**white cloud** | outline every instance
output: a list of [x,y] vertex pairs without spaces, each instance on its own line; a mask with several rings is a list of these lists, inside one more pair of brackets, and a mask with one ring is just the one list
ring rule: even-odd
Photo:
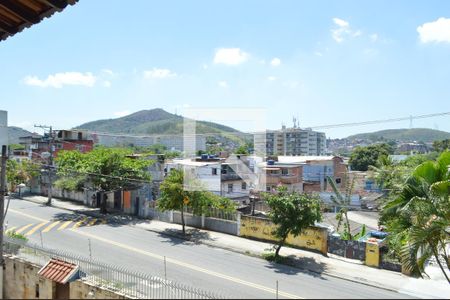
[[214,64],[239,65],[247,61],[249,57],[249,54],[243,51],[239,48],[221,48],[217,50],[216,51],[214,58]]
[[337,18],[333,18],[332,20],[337,27],[332,29],[331,28],[332,37],[336,42],[340,43],[344,41],[347,37],[357,37],[362,35],[362,31],[360,30],[356,30],[351,29],[349,22],[346,21],[342,19]]
[[421,26],[417,27],[417,31],[419,34],[420,41],[423,43],[427,43],[434,42],[439,43],[441,42],[450,43],[450,18],[441,17],[435,21],[422,24]]
[[272,66],[276,67],[280,65],[281,64],[281,60],[278,58],[273,58],[270,63]]
[[61,88],[65,85],[75,85],[91,87],[95,85],[97,78],[93,74],[89,72],[85,73],[75,72],[66,72],[62,73],[57,73],[49,76],[45,79],[40,79],[36,76],[26,76],[24,79],[24,83],[28,85],[41,87],[45,88],[50,87],[57,88]]
[[277,78],[274,76],[270,76],[266,78],[268,79],[267,80],[271,81],[275,81]]
[[299,82],[295,81],[286,81],[288,82],[284,82],[283,85],[283,86],[293,89],[299,86]]
[[148,70],[143,72],[144,78],[149,79],[155,79],[153,78],[159,79],[163,79],[177,76],[177,74],[168,69],[153,68],[152,70]]
[[218,85],[223,88],[228,88],[229,86],[227,82],[225,81],[220,81],[219,80]]
[[370,39],[372,42],[376,42],[377,41],[379,37],[378,38],[378,34],[374,33],[376,34],[372,34],[370,35]]
[[128,110],[123,110],[125,111],[114,112],[114,116],[117,117],[123,117],[129,115],[131,112]]
[[101,71],[105,74],[111,76],[117,76],[117,74],[111,70],[109,69],[102,69]]
[[314,55],[321,57],[324,55],[320,52],[318,51],[317,51],[313,53],[315,54]]
[[349,25],[350,24],[346,21],[342,19],[337,18],[333,18],[333,22],[340,27],[348,27]]
[[202,67],[202,68],[206,70],[207,68],[208,70],[208,65],[207,64],[203,64]]
[[103,84],[103,86],[107,88],[111,87],[111,82],[109,81],[104,81]]

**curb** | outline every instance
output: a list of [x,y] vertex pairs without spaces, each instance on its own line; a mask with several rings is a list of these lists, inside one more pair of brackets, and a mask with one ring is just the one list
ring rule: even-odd
[[[144,228],[141,226],[134,224],[123,224],[130,226],[142,229],[148,231],[165,235],[177,238],[198,244],[203,244],[212,247],[227,250],[236,253],[252,257],[263,259],[260,254],[257,254],[250,251],[245,251],[230,247],[223,246],[208,242],[209,241],[194,241],[190,238],[181,234],[166,232],[161,230]],[[332,273],[326,271],[320,272],[306,268],[304,268],[294,265],[290,265],[282,264],[284,265],[310,272],[317,274],[324,274],[331,277],[369,286],[381,289],[392,292],[399,293],[399,290],[392,288],[375,284],[369,281],[364,281],[358,280],[354,278]],[[107,214],[104,215],[100,213],[96,212],[78,210],[60,206],[52,204],[51,208],[52,207],[74,212],[77,213],[87,215],[93,217],[104,217],[110,220],[114,219],[114,216]],[[35,201],[30,199],[21,199],[23,200],[31,202],[38,204],[46,204],[39,201]]]
[[[235,248],[228,247],[219,245],[205,241],[192,241],[188,236],[184,236],[180,234],[168,233],[160,230],[144,228],[136,225],[132,225],[132,226],[148,231],[166,235],[195,243],[196,244],[203,244],[208,246],[226,250],[236,253],[252,257],[263,259],[260,254],[257,254],[253,252],[240,250]],[[309,272],[321,275],[323,274],[333,278],[340,279],[376,288],[381,289],[392,292],[399,293],[399,291],[394,288],[390,288],[385,286],[378,285],[372,282],[368,281],[362,281],[351,277],[345,276],[331,272],[325,271],[321,272],[311,269],[299,267],[298,265],[293,265],[281,264],[283,265],[295,268]]]

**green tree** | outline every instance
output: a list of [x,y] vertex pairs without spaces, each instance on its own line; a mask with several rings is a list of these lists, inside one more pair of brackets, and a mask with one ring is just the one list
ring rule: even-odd
[[336,216],[336,220],[338,221],[337,229],[338,233],[342,224],[345,220],[344,231],[340,234],[342,239],[347,240],[352,240],[353,238],[350,223],[348,216],[348,211],[351,204],[351,198],[353,194],[354,187],[356,178],[354,176],[351,181],[345,179],[346,185],[345,193],[342,193],[337,186],[335,182],[332,178],[328,176],[327,180],[333,190],[334,194],[331,198],[332,202],[340,209]]
[[279,187],[276,193],[265,193],[264,197],[270,209],[269,216],[270,220],[276,225],[276,228],[272,234],[279,239],[279,241],[275,251],[275,257],[278,257],[280,249],[284,245],[289,233],[295,237],[301,234],[302,231],[308,227],[313,226],[316,222],[321,221],[322,217],[320,207],[320,201],[317,196],[309,194],[302,194],[295,192],[287,192],[287,188]]
[[27,160],[23,160],[19,162],[11,159],[7,161],[6,173],[8,185],[8,189],[11,191],[15,191],[18,185],[22,183],[28,185],[31,179],[39,174],[39,166],[32,162]]
[[244,145],[241,145],[236,149],[235,154],[240,154],[247,155],[249,154],[247,145],[246,144],[242,144]]
[[161,196],[157,203],[158,210],[165,211],[175,210],[180,211],[181,215],[182,229],[183,234],[185,234],[185,223],[184,212],[185,208],[190,208],[194,215],[201,215],[207,212],[208,208],[212,207],[221,209],[225,211],[235,211],[235,205],[231,200],[216,195],[208,191],[204,191],[199,181],[193,178],[185,178],[183,170],[172,169],[160,186]]
[[150,183],[150,175],[148,172],[148,167],[153,161],[132,156],[132,151],[128,149],[120,149],[99,147],[90,152],[83,154],[76,151],[64,151],[60,152],[56,161],[58,169],[58,175],[63,177],[76,178],[82,181],[89,181],[92,185],[101,195],[101,212],[106,214],[106,198],[104,192],[122,189],[132,189],[140,187],[146,182]]
[[350,157],[349,163],[352,170],[363,171],[367,171],[370,165],[374,166],[377,164],[378,160],[381,156],[387,156],[394,153],[393,147],[388,144],[384,143],[382,144],[378,144],[372,145],[365,147],[356,147],[352,153]]
[[438,141],[434,141],[432,145],[433,146],[433,150],[440,153],[450,149],[450,139],[446,139],[444,140]]
[[450,242],[449,222],[450,218],[450,151],[446,151],[435,161],[427,161],[417,166],[406,181],[404,186],[400,192],[391,196],[382,209],[380,222],[385,225],[390,233],[388,240],[391,249],[394,255],[400,258],[404,266],[414,274],[422,276],[425,262],[431,257],[435,257],[446,277],[447,277],[439,260],[440,255],[450,269],[449,259],[446,253],[446,247]]

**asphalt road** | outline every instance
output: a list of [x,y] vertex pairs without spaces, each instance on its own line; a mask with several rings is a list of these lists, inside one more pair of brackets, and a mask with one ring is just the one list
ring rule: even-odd
[[9,229],[22,230],[21,233],[26,235],[31,242],[40,244],[42,239],[44,247],[69,251],[89,258],[89,238],[93,258],[106,263],[164,278],[164,255],[167,262],[167,279],[172,280],[205,290],[218,292],[230,298],[276,298],[276,282],[279,281],[279,298],[390,298],[412,298],[409,296],[321,274],[311,273],[287,266],[270,263],[264,260],[171,237],[137,228],[78,215],[65,210],[43,206],[38,204],[21,200],[12,200],[6,219]]

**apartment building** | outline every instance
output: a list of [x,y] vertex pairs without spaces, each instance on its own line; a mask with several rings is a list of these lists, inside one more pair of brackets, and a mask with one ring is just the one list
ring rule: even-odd
[[[146,147],[158,144],[163,145],[169,150],[174,151],[184,151],[184,144],[186,140],[186,137],[182,135],[157,135],[141,136],[125,135],[101,133],[93,133],[89,133],[90,137],[94,140],[94,143],[108,147],[119,146],[133,146]],[[195,151],[200,151],[198,150],[206,151],[206,136],[202,135],[196,135],[191,141],[194,146],[195,144]]]
[[265,149],[266,155],[303,156],[315,156],[326,155],[326,138],[325,133],[313,131],[310,129],[302,129],[297,127],[289,128],[283,126],[281,130],[269,130],[264,133],[259,133],[255,134],[255,149]]
[[347,171],[347,166],[341,157],[335,156],[279,156],[274,160],[268,160],[259,164],[259,167],[266,176],[260,176],[259,189],[269,191],[276,189],[279,185],[287,187],[289,191],[306,192],[322,192],[331,191],[331,187],[327,184],[327,177],[331,177],[335,182],[338,188],[345,188],[345,183]]

